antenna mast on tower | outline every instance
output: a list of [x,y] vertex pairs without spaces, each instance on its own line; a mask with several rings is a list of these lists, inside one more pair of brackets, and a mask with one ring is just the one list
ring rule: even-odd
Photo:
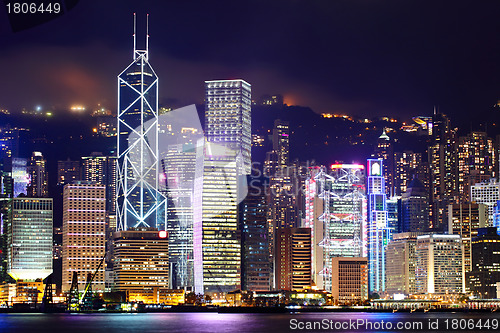
[[133,42],[133,58],[135,61],[136,45],[136,13],[133,14],[134,20],[134,25]]
[[147,14],[146,35],[146,60],[148,60],[148,56],[149,42],[149,14]]

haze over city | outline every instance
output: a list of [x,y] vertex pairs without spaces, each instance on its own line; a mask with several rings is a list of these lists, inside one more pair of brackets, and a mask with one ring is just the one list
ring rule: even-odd
[[64,109],[73,104],[95,105],[99,103],[115,110],[115,76],[131,58],[132,12],[138,12],[138,36],[144,36],[145,13],[150,13],[151,55],[160,78],[160,104],[179,107],[194,103],[203,104],[203,81],[208,79],[245,77],[254,86],[253,97],[259,97],[263,94],[282,94],[286,104],[308,106],[318,113],[328,112],[368,117],[374,115],[391,115],[409,118],[415,115],[431,115],[434,106],[470,127],[470,114],[488,117],[499,98],[500,85],[497,79],[500,74],[498,36],[499,23],[495,16],[500,8],[498,1],[483,1],[479,4],[469,1],[439,2],[401,1],[253,1],[249,3],[195,1],[187,3],[183,1],[115,1],[97,2],[79,1],[74,8],[62,16],[34,28],[12,33],[4,11],[1,25],[3,50],[0,60],[6,64],[3,74],[9,78],[9,84],[2,89],[0,107],[14,111],[39,105]]

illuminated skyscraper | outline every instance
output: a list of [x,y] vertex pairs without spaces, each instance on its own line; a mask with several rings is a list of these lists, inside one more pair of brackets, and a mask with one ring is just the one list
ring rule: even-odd
[[[267,153],[264,165],[264,174],[269,180],[269,184],[266,192],[267,196],[266,198],[268,206],[267,216],[269,232],[269,248],[271,259],[271,266],[274,265],[275,247],[275,234],[279,228],[292,228],[300,226],[297,198],[299,191],[297,184],[297,167],[289,164],[289,139],[290,141],[289,123],[278,119],[274,121],[274,126],[272,139],[273,143],[273,150]],[[271,281],[276,281],[272,276]],[[272,272],[276,271],[272,267]]]
[[464,280],[462,243],[459,235],[430,234],[432,235],[425,235],[417,236],[416,253],[416,268],[415,272],[416,280],[416,293],[428,294],[456,294],[465,292],[465,280]]
[[431,143],[428,150],[431,174],[432,194],[432,200],[441,200],[451,198],[455,195],[457,182],[456,175],[456,146],[457,142],[456,135],[456,130],[451,127],[449,118],[446,115],[435,112],[432,118],[432,123],[429,123],[431,136]]
[[401,233],[393,234],[393,238],[388,244],[386,250],[386,292],[389,294],[401,293],[406,295],[415,294],[416,290],[415,271],[417,262],[416,259],[416,252],[417,236],[422,235],[424,233],[414,232],[409,232],[405,233]]
[[497,157],[494,142],[491,138],[487,137],[487,134],[483,132],[473,132],[464,137],[460,137],[458,147],[458,193],[460,193],[460,198],[464,201],[470,201],[470,187],[475,184],[487,180],[487,179],[496,177],[498,170],[495,169]]
[[113,289],[121,291],[134,290],[142,290],[153,287],[158,287],[169,288],[168,247],[168,236],[166,231],[144,230],[139,231],[127,230],[113,233],[114,243],[114,265],[113,269],[114,273],[114,284]]
[[500,183],[491,178],[489,181],[481,182],[471,186],[471,202],[481,203],[486,205],[488,209],[488,221],[487,226],[493,226],[494,224],[495,209],[498,205],[498,201],[500,200]]
[[240,210],[242,230],[242,286],[243,290],[270,290],[270,270],[269,245],[269,240],[267,218],[267,206],[264,186],[252,186],[246,198],[240,203]]
[[158,144],[158,79],[149,62],[148,45],[149,34],[146,38],[146,50],[136,50],[135,39],[135,21],[134,23],[134,44],[133,61],[118,77],[118,99],[117,154],[118,158],[117,183],[117,204],[118,230],[126,230],[130,228],[152,228],[165,229],[165,212],[166,200],[158,190],[158,171],[159,167]]
[[7,273],[17,280],[28,280],[43,279],[52,273],[53,206],[52,199],[46,198],[13,198],[10,202],[10,211],[8,217],[5,222],[5,231],[7,247]]
[[205,129],[206,141],[199,139],[197,145],[196,172],[194,190],[194,218],[193,241],[195,288],[196,293],[231,291],[241,288],[241,233],[238,220],[238,204],[246,194],[240,181],[250,173],[251,157],[251,86],[243,80],[205,81],[206,92]]
[[276,284],[275,286],[277,290],[298,290],[310,287],[312,279],[311,278],[311,230],[308,228],[279,228],[276,232],[275,247],[276,251],[275,262],[275,276]]
[[497,292],[496,284],[500,281],[500,235],[497,234],[497,229],[491,227],[487,228],[480,228],[476,237],[472,238],[472,270],[466,274],[467,278],[467,285],[470,291],[476,296],[487,299],[496,298]]
[[332,259],[332,296],[334,304],[348,305],[359,304],[363,304],[368,298],[368,265],[367,258],[359,257],[345,258],[347,257],[336,257]]
[[382,173],[384,176],[385,182],[385,186],[384,190],[387,196],[394,195],[398,194],[394,192],[395,182],[395,161],[394,150],[392,142],[390,138],[386,133],[385,128],[382,134],[377,141],[377,145],[375,149],[374,157],[384,160]]
[[242,175],[246,175],[250,174],[251,166],[251,85],[243,80],[240,79],[236,80],[225,80],[205,81],[206,94],[205,99],[206,106],[205,113],[205,134],[207,141],[222,144],[227,147],[237,151],[237,162],[238,174]]
[[[307,194],[306,226],[314,225],[312,238],[316,240],[320,238],[319,247],[313,246],[315,277],[316,286],[331,292],[331,257],[367,257],[366,243],[367,239],[367,201],[365,193],[365,181],[364,166],[356,164],[333,164],[330,173],[327,173],[324,167],[314,177],[314,185],[308,182],[308,191],[315,188],[317,197],[322,200],[312,200],[312,193]],[[319,210],[309,205],[318,204],[322,206]],[[320,210],[322,215],[316,217]],[[318,256],[323,260],[318,260]]]
[[488,210],[486,205],[474,203],[461,203],[457,204],[450,204],[448,209],[449,217],[449,226],[448,233],[453,234],[460,235],[462,240],[464,257],[464,268],[466,273],[472,269],[472,262],[473,258],[472,253],[472,240],[477,236],[479,228],[484,228],[488,226]]
[[82,180],[92,182],[106,186],[106,209],[108,214],[115,215],[116,209],[116,173],[117,161],[115,156],[104,156],[99,152],[94,152],[89,156],[82,157]]
[[285,166],[289,164],[289,145],[290,135],[289,122],[278,119],[274,121],[273,138],[273,150],[277,156],[277,164],[281,166]]
[[107,182],[105,181],[106,175],[106,171],[107,157],[103,156],[103,154],[99,152],[94,152],[89,156],[82,157],[82,177],[84,181],[95,182],[103,185]]
[[429,227],[429,209],[428,194],[423,184],[415,177],[409,184],[406,192],[402,194],[401,205],[400,226],[402,232],[417,232],[428,231]]
[[169,246],[169,252],[170,272],[172,283],[172,289],[190,287],[194,286],[193,257],[193,194],[196,160],[196,152],[194,144],[174,144],[168,146],[166,154],[161,160],[163,171],[166,177],[166,184],[167,188],[166,195],[169,201],[167,212],[167,226]]
[[399,196],[392,196],[394,197],[386,198],[386,202],[388,214],[388,226],[390,229],[392,234],[401,232],[401,228],[399,218],[400,213],[401,215],[401,210],[400,201],[401,197]]
[[414,177],[418,178],[423,184],[427,191],[429,191],[429,167],[427,162],[423,161],[421,153],[416,153],[411,151],[395,152],[394,155],[395,161],[394,184],[395,184],[394,191],[394,196],[400,196],[406,192],[408,186]]
[[428,122],[430,137],[430,143],[428,149],[428,157],[430,172],[430,185],[431,189],[430,202],[430,224],[434,230],[439,230],[444,231],[447,226],[447,209],[449,204],[457,195],[457,130],[451,127],[449,118],[445,115],[436,111],[432,117],[432,122]]
[[207,141],[201,149],[197,149],[197,161],[196,168],[197,174],[195,179],[193,243],[195,286],[196,293],[217,292],[221,290],[227,292],[241,288],[241,239],[238,218],[238,171],[236,159],[237,151]]
[[323,232],[323,223],[320,219],[323,213],[324,207],[323,199],[319,198],[317,188],[318,184],[315,177],[323,170],[318,166],[310,169],[310,176],[308,180],[307,178],[304,185],[305,191],[304,195],[305,197],[304,203],[305,209],[305,218],[303,226],[311,229],[311,255],[312,259],[311,268],[312,280],[315,285],[319,286],[323,286],[323,275],[319,274],[323,267],[323,249],[320,244],[324,237]]
[[80,161],[73,161],[69,160],[63,161],[58,161],[58,172],[57,185],[63,185],[68,184],[74,181],[81,180],[81,168]]
[[391,231],[388,225],[388,214],[386,202],[385,185],[384,175],[382,173],[384,160],[380,159],[368,159],[368,181],[367,185],[368,207],[367,216],[368,214],[367,231],[367,244],[369,272],[369,288],[370,292],[385,292],[385,266],[386,262],[385,251],[391,236]]
[[105,244],[106,240],[105,233],[105,219],[106,215],[105,206],[105,186],[94,183],[81,181],[78,181],[64,186],[63,195],[63,249],[62,272],[62,287],[63,291],[68,291],[71,286],[73,272],[77,272],[80,291],[84,288],[88,273],[96,274],[92,286],[92,291],[100,290],[104,291],[104,264],[97,270],[99,265],[105,254]]
[[33,197],[39,198],[48,196],[48,180],[46,168],[46,161],[43,156],[41,152],[33,152],[33,153],[27,165],[27,170],[30,177],[30,182],[28,188],[28,196]]
[[12,158],[12,166],[11,173],[13,189],[13,197],[17,197],[21,194],[27,195],[28,186],[30,182],[30,178],[29,174],[27,170],[27,159],[21,158]]

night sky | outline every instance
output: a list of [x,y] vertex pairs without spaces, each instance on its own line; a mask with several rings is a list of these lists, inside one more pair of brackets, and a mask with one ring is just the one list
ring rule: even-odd
[[34,109],[36,104],[46,108],[64,109],[75,103],[81,103],[92,109],[98,103],[112,109],[116,108],[116,76],[132,61],[132,12],[138,14],[138,46],[144,45],[145,15],[150,12],[150,60],[160,79],[160,104],[178,107],[193,103],[203,103],[204,80],[215,79],[243,78],[252,84],[254,99],[264,94],[282,93],[287,104],[308,106],[317,112],[332,112],[363,116],[394,115],[402,117],[431,114],[434,106],[456,119],[481,118],[500,112],[500,108],[493,108],[500,96],[500,1],[382,1],[378,0],[270,1],[176,1],[99,1],[81,0],[74,8],[58,18],[34,28],[14,33],[10,28],[5,10],[0,10],[0,55],[2,84],[0,91],[0,108],[7,108],[14,112],[23,108]]

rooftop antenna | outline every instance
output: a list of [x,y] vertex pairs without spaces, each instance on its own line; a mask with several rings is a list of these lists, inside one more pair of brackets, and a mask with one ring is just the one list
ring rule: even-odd
[[147,29],[146,34],[146,59],[148,59],[148,55],[149,39],[149,14],[147,14],[147,24],[146,31]]
[[133,42],[133,58],[135,61],[136,47],[136,13],[133,13],[134,21],[134,25]]

